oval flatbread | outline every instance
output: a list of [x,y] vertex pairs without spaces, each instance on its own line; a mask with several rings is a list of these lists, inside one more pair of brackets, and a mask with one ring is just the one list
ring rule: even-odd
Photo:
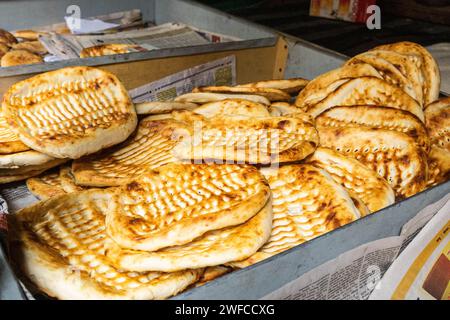
[[138,115],[142,115],[161,114],[169,113],[176,110],[192,110],[198,107],[198,105],[193,103],[184,102],[166,101],[156,101],[154,102],[144,102],[135,104],[136,112]]
[[245,259],[253,255],[268,239],[270,235],[272,227],[272,204],[270,199],[263,208],[253,217],[244,223],[240,225],[212,231],[208,232],[189,243],[179,246],[173,246],[152,252],[121,249],[118,245],[111,241],[106,255],[115,263],[118,268],[125,270],[145,271],[148,270],[168,272],[212,266]]
[[61,181],[59,178],[59,170],[55,171],[51,170],[40,175],[36,177],[30,178],[26,180],[26,184],[30,192],[32,193],[40,199],[44,200],[50,198],[61,195],[66,193],[61,185]]
[[422,85],[424,101],[423,105],[425,106],[438,99],[439,95],[440,85],[440,73],[439,68],[436,62],[432,56],[425,48],[418,44],[410,42],[399,42],[391,44],[382,45],[374,48],[373,50],[382,50],[393,51],[402,54],[413,54],[421,56],[422,58],[421,68],[423,81]]
[[27,50],[10,50],[1,58],[0,63],[1,67],[9,67],[23,65],[42,63],[43,61],[42,57],[38,55]]
[[224,115],[242,115],[252,117],[266,117],[271,116],[266,106],[262,104],[256,103],[248,100],[238,99],[227,99],[220,101],[207,103],[202,105],[194,110],[195,114],[199,114],[207,118],[211,118],[215,116]]
[[201,274],[202,270],[186,270],[174,273],[144,272],[128,272],[117,270],[105,256],[105,242],[107,238],[105,230],[105,214],[115,206],[110,193],[94,190],[64,195],[46,200],[24,209],[10,219],[11,230],[9,243],[12,254],[12,258],[22,277],[31,282],[42,292],[59,299],[163,299],[176,294],[197,281]]
[[48,53],[47,49],[44,47],[40,41],[36,40],[37,41],[31,41],[21,42],[13,45],[12,48],[14,50],[26,50],[38,55],[44,55]]
[[356,159],[385,178],[394,190],[396,194],[397,199],[403,199],[411,196],[421,191],[425,188],[426,182],[428,178],[428,169],[425,152],[418,146],[414,139],[401,132],[381,129],[355,128],[345,128],[319,127],[318,129],[322,146],[331,148],[345,155]]
[[345,107],[334,107],[327,110],[321,114],[316,118],[316,127],[360,127],[375,128],[398,131],[406,134],[413,138],[422,147],[424,151],[428,153],[430,146],[430,141],[424,123],[411,113],[403,110],[388,107],[372,106],[349,106]]
[[113,74],[96,68],[86,67],[69,67],[41,74],[17,83],[10,88],[4,96],[2,107],[4,115],[12,129],[24,143],[33,149],[60,158],[78,158],[124,141],[135,129],[137,122],[137,114],[125,88]]
[[388,182],[374,171],[368,168],[355,159],[345,156],[331,149],[320,147],[315,152],[308,160],[308,163],[327,171],[334,180],[351,192],[349,193],[354,194],[366,205],[371,212],[375,212],[394,203],[395,199],[394,192]]
[[122,144],[108,149],[94,155],[75,160],[72,165],[72,170],[76,183],[83,186],[95,186],[99,187],[108,186],[118,186],[129,182],[149,170],[154,169],[166,164],[179,161],[173,154],[173,149],[178,141],[172,138],[178,122],[171,119],[153,120],[152,115],[140,121],[137,132]]
[[344,83],[351,79],[366,76],[371,76],[381,78],[381,76],[374,67],[368,64],[361,63],[357,65],[346,65],[323,74],[310,81],[297,97],[295,103],[296,106],[306,109],[310,106],[315,104],[322,100]]
[[23,143],[18,137],[10,128],[6,120],[0,111],[0,154],[8,154],[20,152],[29,150],[30,148]]
[[446,181],[450,179],[450,152],[445,149],[439,147],[434,145],[432,145],[430,153],[428,155],[429,177],[427,183],[427,187],[430,187]]
[[123,54],[133,52],[137,52],[136,50],[137,46],[128,44],[102,44],[104,45],[99,45],[83,48],[80,54],[80,58],[96,57],[108,55]]
[[40,38],[38,37],[44,35],[48,34],[48,33],[40,31],[30,30],[17,30],[13,32],[13,35],[17,38],[18,38],[30,41],[37,40]]
[[117,210],[112,210],[108,213],[106,221],[108,235],[121,247],[135,250],[154,251],[167,247],[186,244],[210,231],[233,226],[243,223],[258,213],[267,202],[270,195],[270,191],[266,181],[256,168],[251,166],[194,164],[169,164],[145,173],[136,181],[131,182],[118,189],[116,193]]
[[287,101],[291,98],[289,94],[279,89],[270,88],[252,87],[242,87],[234,86],[236,87],[224,86],[210,86],[206,87],[197,87],[192,91],[193,93],[202,92],[220,93],[225,94],[231,93],[238,94],[257,95],[265,97],[270,101]]
[[11,46],[16,43],[17,43],[17,39],[9,32],[3,29],[0,29],[0,43],[2,43],[10,47]]
[[384,80],[373,77],[362,77],[350,80],[341,86],[336,90],[330,94],[323,100],[307,109],[308,114],[309,113],[314,117],[333,107],[338,106],[370,105],[377,106],[383,106],[390,107],[407,111],[418,117],[422,121],[424,121],[424,114],[421,106],[401,89],[388,83]]
[[242,268],[260,261],[335,229],[359,218],[360,214],[344,187],[335,182],[327,172],[308,164],[294,165],[281,166],[274,175],[268,177],[273,199],[273,225],[270,237],[266,244],[253,256],[245,260],[228,264],[234,267]]
[[174,99],[175,102],[180,102],[202,104],[229,99],[240,99],[247,100],[266,105],[270,105],[270,101],[265,97],[260,95],[248,94],[229,94],[206,92],[195,92],[191,93],[184,94],[179,96]]

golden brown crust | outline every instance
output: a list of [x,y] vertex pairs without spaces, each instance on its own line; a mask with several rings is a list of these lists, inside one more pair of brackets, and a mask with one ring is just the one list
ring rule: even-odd
[[74,161],[72,165],[72,172],[77,184],[85,186],[118,186],[129,182],[147,171],[169,163],[179,162],[173,155],[172,151],[177,141],[171,139],[174,129],[176,128],[177,122],[171,119],[153,120],[151,116],[140,121],[140,122],[136,133],[123,143],[115,147],[103,151],[97,154],[79,159]]
[[173,112],[174,119],[179,121],[184,125],[177,128],[176,135],[184,138],[174,147],[174,155],[180,159],[201,160],[211,159],[236,163],[265,164],[298,161],[303,159],[314,151],[318,143],[317,131],[312,123],[308,121],[299,113],[284,117],[252,117],[237,115],[238,116],[225,115],[206,118],[191,112]]
[[332,179],[326,172],[309,164],[280,166],[275,175],[268,177],[273,199],[273,224],[271,236],[267,243],[253,256],[246,260],[227,264],[235,267],[242,268],[289,249],[297,245],[340,227],[359,218],[360,214],[346,190]]
[[189,270],[168,274],[153,272],[140,273],[132,272],[125,272],[115,269],[105,256],[105,248],[104,243],[106,238],[104,216],[114,204],[111,200],[110,193],[96,190],[92,190],[79,193],[64,195],[40,202],[32,206],[22,210],[11,218],[10,246],[12,250],[14,264],[21,274],[36,285],[39,289],[52,297],[63,299],[164,299],[179,292],[199,279],[202,270]]
[[153,251],[166,247],[185,244],[209,231],[236,225],[245,222],[259,212],[266,203],[270,195],[270,191],[266,181],[256,168],[251,166],[203,164],[194,165],[190,164],[170,164],[147,172],[137,180],[129,183],[117,189],[115,200],[121,210],[111,210],[107,217],[106,222],[108,235],[118,244],[122,247],[136,250]]
[[272,203],[269,199],[262,209],[254,216],[244,223],[239,225],[211,231],[208,232],[188,243],[183,245],[169,247],[152,252],[123,249],[112,241],[109,242],[110,246],[108,248],[107,255],[120,269],[127,270],[143,271],[150,270],[169,272],[187,269],[200,268],[246,259],[255,253],[258,249],[264,245],[270,236],[272,225]]
[[430,53],[423,47],[419,44],[405,41],[406,42],[399,42],[391,44],[382,45],[374,48],[373,50],[384,50],[393,51],[402,54],[413,54],[420,55],[422,58],[421,68],[423,81],[422,84],[424,101],[423,106],[427,105],[433,102],[438,99],[439,95],[440,85],[440,73],[439,68],[436,62]]
[[44,35],[48,34],[46,32],[31,30],[17,30],[13,32],[13,35],[17,38],[18,38],[30,41],[38,40],[40,35]]
[[2,58],[4,54],[5,54],[10,50],[9,46],[5,45],[7,44],[1,43],[0,44],[0,58]]
[[85,190],[87,188],[77,185],[76,183],[72,173],[71,166],[69,165],[63,165],[62,167],[61,165],[58,175],[58,177],[60,185],[64,192],[68,193],[73,192],[77,192]]
[[229,267],[225,266],[216,266],[212,267],[209,267],[205,268],[205,270],[203,274],[197,283],[195,283],[195,287],[198,287],[203,285],[220,277],[228,273],[233,271],[233,269]]
[[430,187],[446,181],[450,179],[450,152],[445,149],[438,147],[440,146],[432,145],[431,150],[428,156],[429,177],[427,183],[427,187]]
[[149,115],[166,114],[176,110],[192,110],[198,107],[198,105],[193,103],[182,102],[168,101],[152,101],[154,102],[149,102],[135,103],[136,113],[139,115]]
[[316,117],[320,114],[329,109],[336,106],[345,106],[364,105],[383,106],[390,107],[407,111],[415,115],[423,122],[424,118],[422,107],[413,99],[401,89],[388,83],[381,79],[373,77],[360,77],[349,81],[342,85],[336,90],[318,103],[312,106],[308,107],[307,112]]
[[228,99],[240,99],[252,101],[258,103],[265,105],[270,105],[270,101],[265,97],[260,95],[252,94],[223,93],[201,92],[193,92],[185,94],[179,96],[174,99],[175,102],[193,103],[200,104],[204,104],[206,103],[220,101]]
[[308,159],[308,163],[327,171],[335,181],[347,189],[353,198],[353,194],[365,204],[371,212],[375,212],[394,203],[395,199],[394,192],[386,180],[380,176],[374,171],[368,168],[355,159],[345,156],[331,149],[327,148],[319,147],[312,156]]
[[124,44],[105,44],[101,45],[97,45],[82,49],[80,53],[80,58],[96,57],[108,55],[122,54],[129,53],[135,51],[136,45]]
[[444,149],[450,152],[450,96],[439,100],[427,106],[425,110],[425,122],[430,138],[432,144]]
[[372,106],[348,106],[344,107],[334,107],[327,110],[321,114],[316,118],[316,127],[360,127],[375,128],[398,131],[406,134],[413,138],[423,149],[427,154],[430,148],[430,141],[424,123],[411,113],[407,111],[388,107]]
[[21,42],[13,45],[12,48],[14,50],[26,50],[35,54],[40,55],[44,55],[48,53],[47,49],[42,45],[40,41],[36,40],[37,41],[31,41]]
[[86,67],[69,67],[41,74],[17,83],[10,88],[3,97],[2,109],[5,117],[12,130],[16,133],[23,142],[38,151],[60,158],[76,158],[95,152],[123,141],[134,131],[137,121],[135,110],[126,90],[114,74],[96,68]]
[[241,99],[226,99],[221,101],[207,103],[202,105],[198,107],[193,110],[196,114],[199,114],[207,118],[211,118],[215,116],[226,115],[242,115],[252,117],[266,117],[271,116],[265,105],[247,100]]
[[26,180],[26,184],[30,192],[39,198],[43,200],[67,193],[61,186],[61,182],[59,178],[59,170],[53,171],[46,172],[36,177],[30,178]]
[[43,61],[42,57],[38,55],[27,50],[10,50],[2,57],[0,63],[1,67],[7,67],[23,65],[42,63]]
[[371,129],[358,127],[354,128],[344,128],[318,127],[322,147],[328,147],[346,155],[356,159],[385,178],[394,190],[398,199],[409,197],[421,191],[425,188],[428,177],[428,168],[425,154],[423,151],[411,137],[403,133],[395,131],[380,129]]
[[289,94],[279,89],[270,88],[252,87],[241,87],[235,86],[237,87],[221,86],[210,86],[206,87],[200,87],[196,88],[191,92],[196,93],[201,92],[224,93],[249,94],[254,95],[259,95],[265,97],[270,101],[287,101],[291,98]]
[[296,99],[295,105],[305,109],[312,105],[313,105],[324,99],[341,85],[351,79],[366,76],[381,77],[377,70],[370,65],[362,63],[357,65],[346,65],[323,74],[310,81],[306,86],[299,94]]

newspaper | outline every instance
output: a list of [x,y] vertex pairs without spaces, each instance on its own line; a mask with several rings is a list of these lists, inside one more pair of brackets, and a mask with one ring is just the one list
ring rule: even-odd
[[146,85],[133,89],[129,91],[131,97],[135,103],[151,101],[165,101],[174,99],[177,96],[192,91],[193,87],[213,85],[215,86],[226,85],[236,85],[236,57],[233,55],[182,71]]
[[394,262],[378,285],[372,293],[369,299],[420,300],[450,300],[450,201],[449,200],[411,242]]
[[51,33],[40,37],[41,43],[45,46],[49,53],[62,59],[68,59],[79,58],[80,52],[85,48],[98,45],[115,43],[135,45],[137,50],[147,50],[182,47],[207,44],[211,42],[195,30],[184,24],[171,22],[157,26],[146,28],[109,34],[91,35],[70,35]]
[[[377,240],[360,246],[342,254],[336,258],[321,265],[262,298],[263,299],[288,300],[315,299],[328,300],[365,300],[369,298],[373,290],[377,289],[370,298],[385,298],[384,292],[387,287],[385,283],[390,283],[391,279],[381,280],[384,274],[388,277],[393,273],[398,277],[398,272],[389,268],[398,257],[398,265],[404,267],[405,260],[402,253],[399,258],[399,254],[405,248],[403,252],[412,255],[418,252],[415,243],[416,239],[410,242],[418,232],[433,236],[437,233],[431,231],[429,226],[423,227],[432,219],[429,225],[434,226],[440,230],[447,224],[447,231],[449,228],[448,223],[450,211],[450,194],[447,194],[443,199],[425,208],[407,223],[403,227],[400,235]],[[447,222],[440,221],[436,224],[432,217],[446,216]],[[447,258],[450,250],[447,237],[447,244],[446,248]],[[435,252],[443,252],[441,246]],[[410,299],[411,296],[404,296]]]

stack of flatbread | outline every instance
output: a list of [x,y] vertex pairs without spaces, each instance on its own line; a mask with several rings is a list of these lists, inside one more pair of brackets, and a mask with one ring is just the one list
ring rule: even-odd
[[21,65],[41,63],[44,61],[43,58],[48,52],[39,40],[39,35],[42,35],[43,33],[30,30],[26,30],[18,31],[13,34],[0,28],[0,67],[8,67]]
[[[28,189],[43,200],[11,217],[10,242],[13,262],[21,277],[30,287],[59,299],[160,299],[169,297],[191,287],[201,285],[233,270],[251,265],[375,212],[449,178],[450,156],[448,123],[449,99],[437,100],[439,91],[439,72],[434,61],[425,49],[416,44],[400,43],[377,48],[352,58],[343,66],[309,81],[302,79],[270,80],[230,87],[200,87],[171,101],[147,102],[133,105],[115,77],[97,69],[77,67],[39,76],[38,80],[14,85],[4,99],[0,148],[5,154],[3,177],[29,174]],[[26,151],[47,160],[24,162]]]
[[[297,97],[295,104],[314,117],[322,146],[331,148],[355,159],[375,171],[387,180],[394,190],[398,199],[409,197],[425,189],[429,180],[428,157],[435,159],[438,153],[430,144],[430,138],[428,134],[424,111],[425,107],[438,99],[440,84],[439,70],[435,61],[426,49],[417,44],[406,42],[380,46],[351,58],[341,67],[322,75],[311,81]],[[441,170],[436,179],[444,175]]]

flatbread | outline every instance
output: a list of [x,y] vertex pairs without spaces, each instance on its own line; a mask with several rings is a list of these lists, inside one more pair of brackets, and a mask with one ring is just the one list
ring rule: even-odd
[[41,74],[17,83],[10,88],[4,96],[2,107],[3,113],[11,128],[25,144],[38,151],[60,158],[78,158],[124,141],[135,129],[137,122],[137,117],[132,103],[125,88],[113,74],[96,68],[86,67],[70,67]]
[[113,267],[105,256],[105,214],[115,206],[109,191],[90,190],[82,192],[64,195],[40,202],[22,210],[17,214],[10,217],[10,245],[13,263],[22,276],[48,295],[60,299],[163,299],[176,294],[198,280],[202,270],[187,270],[170,274],[154,272],[141,273],[120,271]]
[[137,46],[128,44],[101,44],[103,45],[98,45],[85,48],[82,49],[80,53],[80,58],[96,57],[108,55],[124,54],[132,52],[137,52],[136,50]]
[[48,33],[40,31],[30,30],[17,30],[13,32],[13,35],[17,38],[18,38],[31,41],[36,40],[38,40],[40,36],[48,34]]
[[413,138],[427,154],[430,148],[430,141],[424,123],[411,113],[403,110],[388,107],[372,106],[348,106],[346,107],[334,107],[327,110],[321,114],[316,118],[316,127],[360,127],[375,128],[398,131],[406,134]]
[[381,78],[381,76],[375,68],[368,64],[361,63],[357,65],[348,65],[332,70],[317,77],[308,83],[304,89],[300,92],[296,99],[295,104],[297,106],[305,109],[319,102],[328,96],[332,92],[336,90],[337,88],[351,79],[365,76],[369,76]]
[[401,89],[388,83],[384,80],[373,77],[361,77],[349,81],[342,85],[327,97],[318,103],[308,108],[307,111],[314,117],[333,107],[338,106],[370,105],[390,107],[407,111],[415,115],[423,122],[424,118],[422,107]]
[[75,160],[72,165],[72,170],[76,183],[83,186],[95,186],[99,187],[108,186],[118,186],[129,182],[149,170],[154,169],[166,164],[179,161],[173,154],[173,149],[178,142],[176,139],[172,139],[178,122],[171,119],[153,120],[152,115],[140,121],[137,132],[126,141],[118,146],[111,148],[94,155]]
[[162,102],[164,101],[156,101],[154,102],[144,102],[135,104],[136,112],[139,115],[143,115],[160,114],[169,113],[176,110],[192,110],[198,107],[198,105],[194,103],[182,102],[168,101]]
[[308,164],[281,166],[276,173],[268,178],[273,198],[273,225],[270,240],[254,255],[246,260],[227,264],[235,267],[242,268],[270,257],[353,221],[359,218],[360,214],[346,190],[342,186],[335,182],[327,172]]
[[270,80],[260,81],[236,86],[238,87],[261,88],[269,88],[282,90],[291,95],[295,94],[302,90],[308,83],[309,81],[305,79],[301,78],[290,78],[292,79]]
[[429,187],[445,182],[450,179],[450,152],[436,145],[432,145],[431,150],[428,156],[429,177],[427,183],[427,187]]
[[110,241],[111,246],[108,248],[107,255],[120,269],[140,271],[151,270],[167,272],[173,272],[181,270],[199,268],[213,266],[247,258],[254,254],[269,238],[272,227],[272,204],[269,199],[261,211],[244,223],[239,225],[209,232],[187,244],[179,246],[174,246],[152,252],[121,249],[118,245]]
[[51,170],[40,175],[36,177],[30,178],[26,180],[26,184],[30,192],[39,198],[43,200],[58,196],[66,193],[61,185],[61,181],[59,178],[59,170]]
[[66,161],[63,159],[56,159],[49,161],[44,164],[40,165],[32,165],[15,168],[0,169],[0,184],[24,180],[29,178],[34,177],[39,175],[47,170],[59,165]]
[[87,188],[77,185],[76,183],[72,173],[71,166],[69,165],[62,165],[58,173],[58,178],[61,188],[67,193],[73,192],[77,192],[85,190]]
[[422,105],[423,103],[423,95],[421,83],[422,83],[420,65],[420,63],[418,68],[413,62],[408,59],[408,56],[399,54],[394,52],[378,50],[380,51],[371,51],[360,54],[350,59],[346,64],[351,64],[366,63],[372,65],[382,76],[385,81],[400,88]]
[[215,162],[261,164],[268,164],[298,161],[303,159],[314,151],[318,143],[317,132],[312,122],[305,121],[305,117],[296,114],[284,117],[252,117],[240,115],[225,115],[208,118],[187,111],[173,113],[173,118],[184,125],[176,130],[177,137],[182,137],[173,150],[175,156],[181,160],[214,160]]
[[439,100],[427,106],[425,110],[425,124],[427,128],[430,139],[432,144],[444,149],[450,152],[450,96]]
[[9,32],[3,29],[0,29],[0,43],[3,43],[9,47],[16,43],[17,43],[17,39]]
[[286,102],[275,102],[270,105],[268,109],[271,116],[285,116],[294,114],[299,113],[303,114],[308,117],[311,121],[313,121],[312,117],[308,114],[304,112],[304,110],[296,106]]
[[264,117],[271,116],[266,106],[262,104],[256,103],[248,100],[238,99],[227,99],[220,101],[207,103],[202,105],[194,110],[195,113],[203,116],[207,118],[211,118],[215,116],[224,115],[242,115],[252,117]]
[[242,99],[247,100],[266,105],[270,105],[270,101],[265,97],[260,95],[250,94],[226,94],[222,93],[200,92],[195,92],[191,93],[184,94],[179,96],[174,99],[175,102],[180,102],[201,104],[229,99]]
[[270,88],[252,87],[240,87],[234,86],[236,87],[224,86],[209,86],[207,87],[199,87],[195,88],[192,92],[203,92],[222,93],[229,94],[227,93],[244,94],[257,95],[265,97],[270,101],[289,101],[291,96],[287,93],[279,89]]
[[47,49],[43,46],[39,40],[35,40],[37,41],[30,41],[22,42],[12,45],[12,49],[15,50],[26,50],[38,55],[44,55],[48,53]]
[[106,221],[108,235],[121,247],[135,250],[154,251],[167,247],[186,244],[210,231],[233,226],[243,223],[258,213],[267,202],[270,195],[270,191],[266,181],[256,168],[249,166],[204,164],[169,164],[146,173],[137,180],[117,189],[116,194],[117,210],[112,210],[108,213]]
[[27,50],[10,50],[4,55],[3,56],[0,61],[0,66],[3,67],[10,67],[15,66],[32,64],[43,63],[43,61],[42,57],[38,55]]
[[343,155],[331,149],[327,148],[319,147],[315,152],[308,160],[309,163],[326,171],[338,183],[347,189],[352,197],[353,194],[365,204],[371,212],[375,212],[394,203],[395,199],[394,192],[388,182],[374,171],[368,168],[355,159]]
[[439,95],[440,85],[440,72],[437,63],[429,52],[423,47],[419,44],[405,41],[406,42],[399,42],[391,44],[382,45],[374,48],[373,50],[382,50],[393,51],[402,54],[411,54],[420,55],[422,58],[421,68],[423,80],[422,84],[424,101],[423,105],[427,105],[433,102],[438,99]]
[[7,123],[5,118],[4,118],[2,113],[0,111],[0,154],[8,154],[20,152],[29,150],[30,148],[23,143],[16,134],[12,131]]
[[385,178],[394,190],[398,201],[424,190],[428,176],[428,169],[425,152],[418,146],[414,139],[403,133],[395,131],[380,129],[356,128],[345,128],[319,127],[318,129],[322,146],[331,148],[345,155],[356,159]]

